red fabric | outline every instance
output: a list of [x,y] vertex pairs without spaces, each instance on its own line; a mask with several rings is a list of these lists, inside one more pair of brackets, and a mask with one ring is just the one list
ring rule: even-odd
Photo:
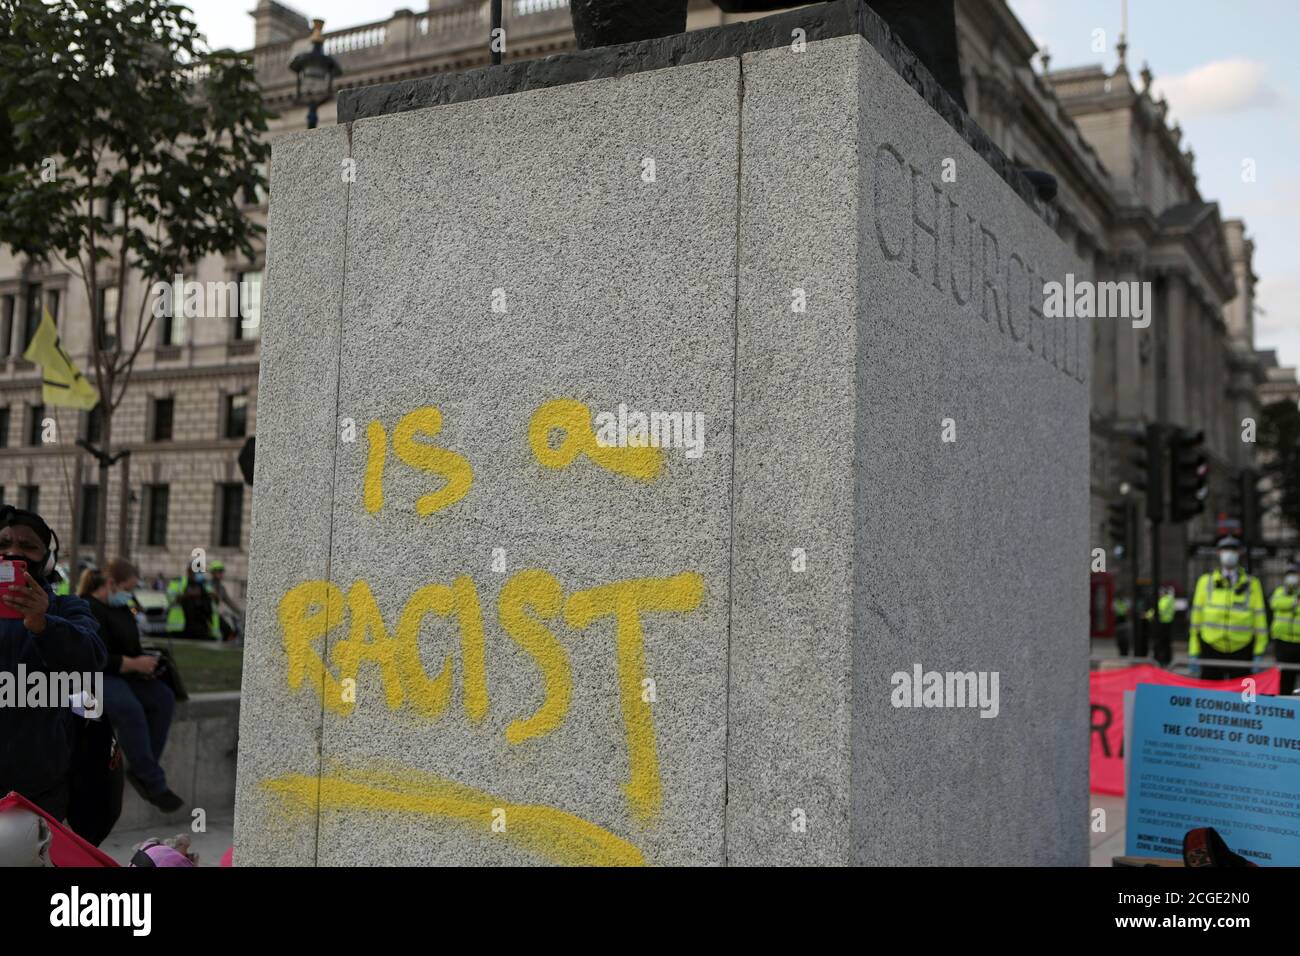
[[[1132,690],[1140,684],[1170,685],[1221,691],[1241,691],[1246,677],[1209,681],[1175,674],[1153,665],[1146,664],[1119,669],[1090,672],[1090,788],[1092,792],[1113,795],[1124,795],[1123,736],[1123,699],[1125,691]],[[1247,676],[1255,681],[1254,692],[1261,695],[1276,695],[1280,687],[1280,670],[1273,668]]]
[[38,814],[46,820],[52,832],[50,855],[51,861],[55,867],[119,867],[117,863],[104,853],[61,824],[40,808],[16,792],[11,792],[0,801],[0,812],[25,809]]

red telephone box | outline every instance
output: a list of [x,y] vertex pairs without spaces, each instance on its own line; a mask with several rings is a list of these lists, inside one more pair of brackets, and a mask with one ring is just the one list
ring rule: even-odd
[[1090,579],[1090,637],[1098,637],[1113,638],[1115,631],[1115,620],[1113,602],[1115,591],[1115,580],[1112,572],[1092,572]]

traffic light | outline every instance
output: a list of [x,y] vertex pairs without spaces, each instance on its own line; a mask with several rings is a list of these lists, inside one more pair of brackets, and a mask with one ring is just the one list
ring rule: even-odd
[[1262,493],[1259,487],[1260,479],[1259,473],[1253,469],[1242,469],[1237,475],[1233,490],[1233,506],[1241,521],[1243,539],[1248,545],[1259,540],[1259,524],[1263,512],[1262,501]]
[[1130,513],[1128,501],[1122,500],[1108,504],[1108,526],[1113,556],[1117,558],[1123,558],[1129,546],[1129,527]]
[[1199,449],[1204,439],[1204,432],[1185,429],[1177,429],[1170,432],[1169,438],[1170,452],[1170,521],[1176,523],[1189,520],[1202,512],[1208,492],[1209,464]]
[[1134,486],[1145,493],[1147,519],[1154,524],[1162,523],[1164,516],[1163,452],[1163,428],[1156,424],[1149,424],[1142,428],[1135,428],[1130,431],[1130,438],[1138,447],[1130,460],[1136,466],[1137,472],[1133,482]]

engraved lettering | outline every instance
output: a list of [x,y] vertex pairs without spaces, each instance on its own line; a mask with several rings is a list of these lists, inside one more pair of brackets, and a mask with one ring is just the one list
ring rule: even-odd
[[919,242],[918,228],[932,239],[934,268],[933,272],[933,286],[943,292],[943,287],[940,277],[940,244],[938,232],[942,206],[940,189],[932,183],[926,183],[933,192],[934,213],[932,218],[933,226],[926,223],[919,214],[922,204],[920,188],[923,173],[912,165],[912,201],[911,262],[910,271],[919,278],[921,274],[917,267],[917,253]]
[[[989,303],[991,294],[994,313],[996,317],[999,330],[1004,332],[1003,315],[998,295],[997,282],[1000,278],[998,239],[987,227],[981,225],[980,230],[983,236],[983,305],[982,314],[985,321],[989,321]],[[990,240],[991,244],[992,258],[990,264]]]
[[[874,204],[876,233],[880,249],[886,260],[898,260],[904,255],[907,229],[906,221],[907,213],[900,204],[896,218],[900,227],[893,232],[900,237],[896,249],[889,244],[886,238],[882,212],[889,193],[901,200],[907,196],[907,187],[903,157],[890,145],[884,142],[877,150],[874,162]],[[886,181],[886,176],[891,160],[897,171],[898,185],[890,190]]]
[[[968,213],[964,214],[968,221],[967,225],[959,229],[957,223],[958,204],[948,196],[950,211],[950,234],[951,238],[950,281],[953,297],[958,305],[966,305],[973,299],[975,270],[974,252],[977,224],[975,218]],[[957,250],[957,236],[959,232],[966,235],[966,296],[961,295],[957,271],[957,262],[962,259]]]
[[[1033,298],[1030,286],[1030,274],[1024,262],[1017,253],[1011,252],[1007,259],[1007,280],[1006,284],[1007,308],[1007,325],[1013,341],[1019,342],[1027,339],[1030,326],[1028,315],[1028,302]],[[1015,316],[1023,301],[1025,305],[1025,325],[1018,333],[1015,321]],[[1022,279],[1018,282],[1014,275],[1013,264],[1018,267]],[[1023,286],[1024,296],[1019,295],[1017,290]]]

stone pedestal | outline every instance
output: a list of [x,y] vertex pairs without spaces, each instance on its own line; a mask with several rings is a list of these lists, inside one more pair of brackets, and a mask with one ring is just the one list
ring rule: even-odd
[[[1086,633],[1088,324],[1042,316],[1042,284],[1081,270],[1034,206],[1027,185],[920,71],[897,72],[905,56],[862,5],[846,1],[710,32],[358,93],[339,105],[346,125],[288,137],[274,147],[236,838],[237,864],[1086,863]],[[637,446],[643,414],[651,445]]]

